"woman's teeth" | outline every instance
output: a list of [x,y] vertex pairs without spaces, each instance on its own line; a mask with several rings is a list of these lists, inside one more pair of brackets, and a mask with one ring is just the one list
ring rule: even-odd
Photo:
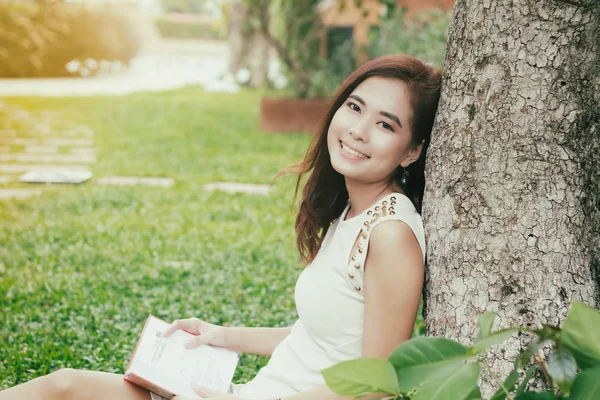
[[341,143],[341,147],[343,151],[347,154],[351,155],[355,157],[366,159],[369,158],[369,157],[350,148]]

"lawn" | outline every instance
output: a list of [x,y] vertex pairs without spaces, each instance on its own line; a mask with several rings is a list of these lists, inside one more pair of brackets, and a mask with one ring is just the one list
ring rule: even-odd
[[[79,186],[55,186],[44,188],[41,196],[24,200],[0,201],[0,390],[63,367],[123,372],[149,312],[166,320],[196,316],[213,323],[237,326],[289,326],[297,319],[292,291],[301,266],[295,247],[293,226],[295,217],[292,205],[294,178],[290,176],[279,179],[268,196],[204,191],[203,184],[217,180],[269,184],[277,171],[302,157],[310,138],[306,135],[269,135],[258,130],[259,92],[245,92],[235,95],[206,94],[196,86],[173,91],[116,97],[69,98],[59,99],[14,98],[3,100],[36,114],[47,113],[54,115],[57,126],[71,121],[91,127],[99,159],[92,167],[94,178],[115,175],[164,176],[177,180],[173,188],[100,186],[93,180]],[[234,379],[237,383],[251,379],[268,359],[244,354]],[[0,113],[0,122],[5,128],[13,123]],[[18,127],[24,136],[33,134],[24,127]]]

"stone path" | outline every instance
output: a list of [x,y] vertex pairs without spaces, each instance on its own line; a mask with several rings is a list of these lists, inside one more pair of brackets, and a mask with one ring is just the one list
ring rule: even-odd
[[[0,200],[19,199],[40,195],[43,190],[39,187],[24,187],[19,184],[19,177],[28,172],[40,172],[45,176],[44,172],[83,172],[90,171],[90,166],[96,162],[96,150],[94,146],[94,132],[87,126],[59,121],[54,114],[43,111],[38,115],[5,103],[0,98],[0,123],[4,126],[0,131]],[[165,187],[172,187],[175,182],[172,178],[155,177],[114,176],[95,179],[91,181],[103,185],[143,185]]]
[[102,185],[115,185],[120,186],[143,185],[152,186],[169,187],[173,186],[175,182],[173,178],[155,177],[144,177],[122,176],[114,176],[108,177],[99,178],[95,181]]
[[4,188],[0,190],[0,200],[17,199],[23,199],[42,194],[42,189],[32,189],[10,188]]
[[96,152],[94,148],[93,132],[89,127],[61,121],[52,113],[45,111],[35,114],[13,105],[8,105],[0,100],[0,121],[4,127],[0,131],[0,185],[0,200],[13,199],[23,199],[28,197],[40,195],[43,190],[39,187],[10,187],[18,184],[18,179],[21,174],[32,171],[62,171],[66,170],[89,171],[89,165],[96,161]]
[[270,190],[270,186],[263,184],[249,184],[245,183],[225,182],[215,182],[204,185],[204,189],[210,191],[218,190],[223,191],[230,193],[239,193],[237,192],[252,194],[268,194]]

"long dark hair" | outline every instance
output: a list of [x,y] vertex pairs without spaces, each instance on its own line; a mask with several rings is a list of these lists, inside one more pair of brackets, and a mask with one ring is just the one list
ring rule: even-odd
[[303,174],[311,173],[304,186],[295,225],[297,248],[303,262],[308,264],[314,259],[331,224],[341,213],[347,204],[348,194],[343,176],[332,168],[327,143],[327,135],[333,116],[359,84],[368,78],[375,76],[402,80],[407,86],[413,113],[410,124],[413,146],[424,143],[419,159],[408,166],[409,178],[406,185],[401,184],[402,168],[398,168],[392,175],[390,181],[403,189],[420,214],[425,181],[424,173],[426,154],[438,104],[441,86],[441,75],[439,71],[415,58],[402,55],[392,55],[371,60],[360,67],[345,80],[330,103],[328,110],[320,129],[314,136],[305,155],[304,160],[279,172],[277,176],[286,173],[294,173],[298,174],[294,198],[295,202]]

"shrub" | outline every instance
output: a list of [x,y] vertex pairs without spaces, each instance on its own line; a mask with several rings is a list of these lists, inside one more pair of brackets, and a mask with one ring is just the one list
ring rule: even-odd
[[[362,358],[343,362],[322,371],[327,385],[336,393],[343,396],[361,397],[373,393],[382,392],[390,394],[389,399],[482,400],[482,395],[478,383],[482,366],[500,385],[490,400],[556,400],[560,399],[583,400],[600,398],[600,311],[574,300],[561,328],[546,325],[538,329],[522,327],[492,331],[495,315],[492,311],[479,316],[479,334],[474,344],[468,347],[450,339],[431,337],[421,337],[404,342],[395,349],[387,360]],[[499,344],[515,333],[526,333],[534,337],[516,359],[512,370],[502,383],[485,360],[485,352],[491,347]],[[546,392],[528,391],[530,380],[537,368],[545,378]],[[553,347],[547,361],[539,354],[546,343]]]
[[[370,43],[367,50],[370,59],[389,54],[406,54],[431,63],[441,70],[443,66],[446,49],[447,33],[451,12],[437,9],[430,10],[419,13],[412,17],[407,17],[405,9],[392,9],[389,14],[381,18],[380,26],[374,26],[369,35]],[[308,97],[325,97],[333,95],[335,91],[355,69],[356,48],[353,48],[353,41],[349,40],[337,46],[328,60],[320,60],[314,65],[318,66],[312,74]]]
[[172,12],[185,13],[201,13],[203,10],[204,0],[161,0],[163,11],[168,13]]
[[169,38],[196,38],[219,39],[224,39],[222,32],[214,24],[198,21],[187,21],[185,22],[172,20],[168,17],[164,17],[155,19],[156,26],[162,37]]
[[369,58],[374,58],[385,55],[394,54],[404,54],[418,58],[423,61],[431,63],[441,69],[444,63],[448,29],[451,17],[451,12],[438,9],[433,9],[419,13],[412,17],[407,17],[405,9],[399,8],[391,12],[389,16],[382,19],[380,26],[371,32],[369,51]]
[[138,51],[141,45],[140,40],[130,22],[127,18],[105,10],[87,8],[49,0],[38,0],[30,2],[0,2],[0,77],[57,77],[79,75],[81,71],[67,71],[66,64],[73,60],[96,60],[95,65],[101,65],[100,61],[117,61],[128,64]]

